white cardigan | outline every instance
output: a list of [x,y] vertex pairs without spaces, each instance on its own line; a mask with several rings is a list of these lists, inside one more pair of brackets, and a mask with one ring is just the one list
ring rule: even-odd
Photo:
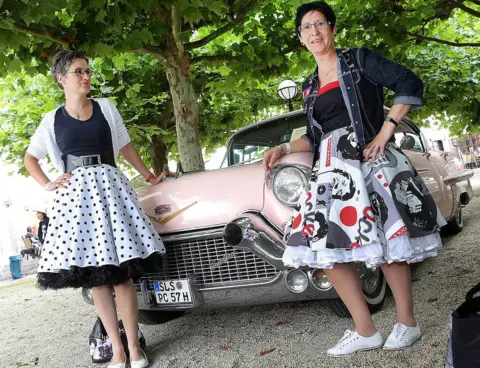
[[[47,113],[43,118],[35,133],[31,138],[27,151],[31,155],[40,160],[44,155],[48,153],[54,167],[60,171],[64,171],[64,164],[61,157],[61,152],[57,144],[54,131],[54,120],[58,108]],[[118,157],[120,149],[130,142],[130,138],[122,119],[114,103],[106,98],[93,98],[99,105],[110,127],[112,139],[115,160]]]

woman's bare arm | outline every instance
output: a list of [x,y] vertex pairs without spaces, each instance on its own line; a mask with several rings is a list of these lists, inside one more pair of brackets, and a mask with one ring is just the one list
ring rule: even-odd
[[43,187],[50,181],[46,174],[43,171],[38,162],[39,160],[33,156],[28,153],[26,153],[24,159],[24,165],[29,174]]
[[26,152],[24,159],[24,165],[29,174],[43,187],[47,190],[51,191],[60,188],[66,188],[70,180],[71,174],[67,173],[62,174],[58,178],[51,182],[40,166],[37,158],[33,156]]
[[138,153],[134,146],[130,142],[120,149],[121,154],[143,177],[147,178],[151,173]]
[[[142,159],[139,155],[134,146],[130,142],[120,149],[121,156],[122,155],[144,178],[148,178],[152,173],[147,167]],[[159,175],[155,177],[149,182],[154,185],[159,183],[163,180],[164,176],[168,174],[167,172],[163,172]]]
[[290,142],[290,153],[301,152],[310,152],[311,150],[310,143],[305,139],[301,137]]
[[[286,154],[286,149],[285,144],[280,144],[282,145],[277,146],[270,150],[264,153],[263,162],[263,166],[266,171],[268,171],[274,166],[276,161],[284,155]],[[301,152],[310,152],[311,150],[310,143],[306,140],[301,137],[290,142],[290,153]]]

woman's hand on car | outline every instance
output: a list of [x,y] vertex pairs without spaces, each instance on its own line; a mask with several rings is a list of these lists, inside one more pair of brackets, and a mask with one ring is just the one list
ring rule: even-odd
[[263,166],[266,172],[271,170],[277,160],[283,156],[283,154],[282,150],[280,146],[277,146],[272,149],[268,151],[265,152],[263,158]]
[[151,186],[152,185],[156,185],[163,181],[165,177],[170,176],[174,176],[174,174],[168,171],[164,171],[150,181]]
[[48,182],[45,186],[46,191],[53,191],[59,188],[67,188],[67,186],[70,182],[71,177],[71,173],[64,173],[58,177],[53,181]]

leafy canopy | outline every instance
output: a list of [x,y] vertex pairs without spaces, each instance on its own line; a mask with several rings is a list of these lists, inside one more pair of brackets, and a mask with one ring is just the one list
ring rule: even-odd
[[[174,45],[183,47],[187,60],[185,67],[190,75],[200,109],[198,121],[202,145],[208,153],[224,143],[232,131],[257,119],[269,108],[282,105],[276,94],[277,82],[288,77],[300,83],[314,68],[314,60],[306,51],[302,51],[295,36],[293,20],[294,10],[303,1],[295,0],[236,1],[232,0],[138,0],[134,2],[127,0],[53,0],[40,2],[28,0],[0,0],[0,71],[2,88],[0,92],[0,137],[3,152],[9,162],[20,162],[32,133],[42,114],[62,102],[62,95],[47,76],[51,57],[61,48],[84,49],[92,58],[96,75],[92,95],[114,98],[127,124],[135,144],[145,158],[149,158],[150,142],[161,133],[171,158],[178,159],[177,141],[169,88],[164,69],[164,56],[172,37],[177,36]],[[453,133],[459,133],[468,125],[472,131],[476,130],[480,119],[479,62],[480,7],[477,1],[467,1],[406,0],[401,3],[369,0],[336,1],[330,1],[337,14],[339,32],[336,43],[340,47],[364,45],[405,65],[421,76],[425,83],[426,106],[416,114],[417,121],[433,114],[445,121]],[[179,34],[173,35],[172,8],[176,10]],[[298,97],[294,104],[300,109],[302,103]]]

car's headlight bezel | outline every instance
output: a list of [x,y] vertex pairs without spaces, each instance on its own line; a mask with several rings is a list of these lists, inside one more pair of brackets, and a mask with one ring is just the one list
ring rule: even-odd
[[267,186],[271,189],[275,196],[278,201],[285,205],[289,207],[294,207],[298,204],[298,200],[294,202],[289,202],[284,200],[278,195],[275,187],[275,183],[279,173],[286,169],[293,169],[298,171],[302,179],[302,184],[305,190],[308,185],[308,180],[310,176],[310,168],[303,165],[283,164],[285,165],[278,165],[273,168],[267,179]]

